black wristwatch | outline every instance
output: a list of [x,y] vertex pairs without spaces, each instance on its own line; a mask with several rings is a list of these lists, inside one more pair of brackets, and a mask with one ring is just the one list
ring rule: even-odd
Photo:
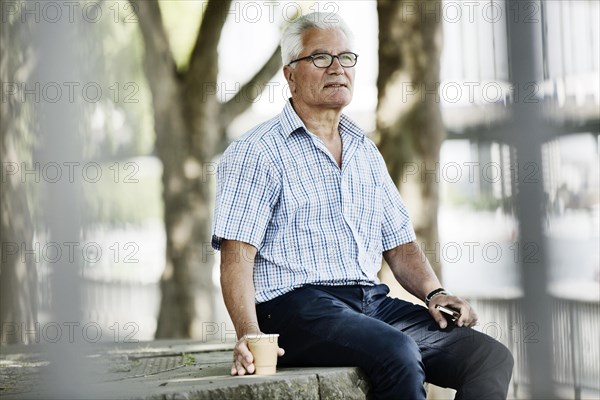
[[436,296],[441,294],[446,295],[450,295],[451,293],[445,289],[441,287],[430,292],[425,298],[425,302],[426,306],[429,306],[430,301]]

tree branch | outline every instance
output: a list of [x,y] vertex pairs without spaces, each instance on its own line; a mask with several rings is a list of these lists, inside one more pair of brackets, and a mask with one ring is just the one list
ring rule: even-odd
[[272,54],[269,59],[257,73],[239,90],[237,94],[222,106],[220,117],[224,127],[230,121],[250,107],[253,102],[258,98],[264,89],[266,84],[275,74],[281,67],[281,48],[278,46]]
[[[177,85],[174,85],[177,74],[176,66],[162,21],[160,9],[157,0],[129,0],[138,18],[138,24],[144,40],[145,58],[144,68],[146,71],[148,83],[153,94],[153,99],[155,106],[162,110],[170,104],[170,91],[175,89]],[[169,94],[164,92],[165,88],[169,90]]]
[[[181,98],[181,84],[178,78],[176,66],[162,21],[158,0],[130,0],[133,7],[138,17],[138,23],[144,42],[144,61],[143,66],[145,74],[152,96],[154,116],[154,127],[156,134],[156,149],[165,166],[163,176],[182,167],[180,160],[184,160],[189,149],[185,126],[180,104]],[[160,154],[168,148],[169,156]],[[165,196],[170,195],[169,189],[165,188]],[[170,163],[173,158],[176,162]]]
[[218,67],[218,58],[217,49],[220,39],[223,26],[226,20],[231,0],[210,0],[204,12],[202,21],[190,59],[187,77],[188,83],[193,87],[197,83],[201,81],[206,82],[215,82],[217,77]]

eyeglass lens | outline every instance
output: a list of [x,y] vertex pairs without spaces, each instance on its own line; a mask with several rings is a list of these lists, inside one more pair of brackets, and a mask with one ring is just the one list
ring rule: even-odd
[[326,68],[330,66],[333,62],[334,57],[337,57],[342,67],[351,67],[355,65],[357,60],[357,56],[353,53],[347,52],[349,53],[342,53],[336,56],[331,55],[326,53],[318,54],[313,55],[312,58],[314,65],[320,68]]

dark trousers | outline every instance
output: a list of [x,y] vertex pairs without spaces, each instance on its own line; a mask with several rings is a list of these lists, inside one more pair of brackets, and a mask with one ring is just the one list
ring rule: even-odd
[[267,302],[257,305],[258,322],[263,333],[280,333],[279,343],[286,353],[277,363],[281,366],[358,366],[369,376],[372,387],[371,394],[377,399],[426,399],[426,394],[423,385],[425,381],[443,387],[457,389],[456,399],[506,399],[513,363],[512,355],[506,347],[489,336],[465,327],[460,328],[451,324],[442,331],[424,307],[387,296],[389,289],[386,285],[366,286],[324,286],[310,285],[292,291]]

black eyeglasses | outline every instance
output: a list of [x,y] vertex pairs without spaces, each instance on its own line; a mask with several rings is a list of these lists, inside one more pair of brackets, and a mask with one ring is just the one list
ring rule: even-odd
[[304,60],[311,60],[315,67],[320,68],[329,68],[332,64],[334,59],[337,58],[339,62],[342,67],[347,68],[355,66],[357,62],[358,55],[354,53],[350,52],[344,52],[337,55],[333,55],[328,53],[319,53],[293,60],[287,65],[291,65],[293,63]]

